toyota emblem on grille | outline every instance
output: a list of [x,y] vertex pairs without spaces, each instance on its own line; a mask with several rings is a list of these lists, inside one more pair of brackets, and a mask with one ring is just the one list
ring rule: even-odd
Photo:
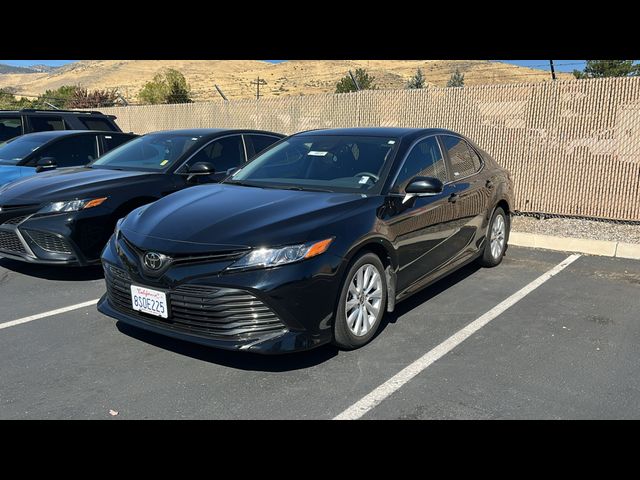
[[164,255],[153,252],[147,252],[144,257],[144,262],[145,266],[151,270],[159,270],[163,265],[164,261],[166,257]]

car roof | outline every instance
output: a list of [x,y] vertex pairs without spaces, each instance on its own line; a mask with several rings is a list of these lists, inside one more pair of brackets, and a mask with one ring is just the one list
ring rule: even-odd
[[285,136],[279,133],[261,130],[245,129],[235,129],[213,128],[193,128],[191,129],[183,129],[163,130],[150,132],[147,134],[159,134],[166,133],[190,135],[213,135],[225,133],[259,133],[268,134],[281,137]]
[[339,128],[311,130],[296,134],[296,136],[302,136],[311,135],[316,136],[320,135],[349,136],[365,136],[388,137],[400,138],[407,137],[416,137],[431,134],[444,133],[460,135],[450,130],[438,128],[412,128],[390,127],[359,127],[357,128]]
[[128,135],[134,135],[134,134],[122,132],[105,131],[95,130],[55,130],[53,131],[41,131],[33,132],[18,136],[13,138],[20,138],[33,136],[37,135],[46,138],[52,139],[67,136],[82,134],[103,134],[112,135],[114,134],[119,135],[123,134]]

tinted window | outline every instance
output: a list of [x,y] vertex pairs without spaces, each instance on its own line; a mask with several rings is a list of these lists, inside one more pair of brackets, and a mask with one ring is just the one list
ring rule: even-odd
[[124,135],[117,135],[101,135],[103,142],[104,151],[105,153],[123,144],[135,137]]
[[223,172],[235,167],[240,166],[244,161],[244,147],[240,134],[216,140],[210,143],[201,150],[189,161],[189,166],[199,162],[208,162],[213,164],[216,172]]
[[183,160],[184,156],[200,140],[202,136],[160,132],[146,135],[136,138],[105,154],[91,165],[95,168],[112,168],[145,171],[162,171]]
[[379,183],[384,167],[395,148],[396,139],[383,137],[315,135],[292,136],[259,155],[230,178],[229,183],[238,182],[260,186],[264,185],[278,187],[294,187],[334,191],[363,192],[373,189]]
[[64,123],[61,117],[47,116],[32,116],[28,118],[30,123],[33,131],[44,131],[61,130],[65,130]]
[[36,158],[35,162],[42,158],[49,157],[54,157],[58,168],[66,167],[84,165],[92,161],[97,157],[96,152],[96,135],[80,135],[61,139],[49,146],[45,146]]
[[80,117],[79,119],[82,124],[89,130],[110,131],[117,131],[113,125],[108,119],[102,118],[86,118]]
[[447,149],[452,169],[452,180],[466,177],[473,174],[479,170],[480,166],[479,158],[474,158],[472,157],[470,148],[465,141],[457,137],[449,136],[442,136],[446,150]]
[[50,135],[34,134],[29,134],[12,139],[0,146],[0,164],[11,165],[15,165],[36,150],[51,140]]
[[17,136],[22,135],[22,122],[20,116],[16,117],[0,117],[0,142],[5,142],[5,141]]
[[414,177],[419,176],[434,177],[439,179],[443,182],[447,181],[446,169],[443,156],[435,136],[432,136],[420,141],[412,148],[407,157],[398,174],[395,184],[394,190],[402,191],[410,180]]
[[245,139],[249,138],[252,143],[254,154],[257,154],[264,150],[271,145],[279,140],[279,138],[265,135],[245,135]]

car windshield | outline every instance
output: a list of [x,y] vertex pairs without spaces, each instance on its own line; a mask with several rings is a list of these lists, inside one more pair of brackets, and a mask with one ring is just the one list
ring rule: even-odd
[[190,150],[193,145],[201,139],[202,135],[190,135],[182,133],[155,133],[141,136],[118,147],[91,163],[90,168],[99,168],[146,171],[164,171],[169,168],[177,161],[181,159],[184,153]]
[[323,191],[364,193],[373,189],[379,184],[385,165],[390,158],[397,142],[395,138],[364,136],[354,136],[304,135],[288,138],[260,155],[224,182],[267,188],[288,188],[304,190],[319,190]]
[[35,135],[27,135],[15,138],[8,141],[0,146],[0,165],[16,165],[23,159],[46,143],[51,140],[52,137],[34,134]]

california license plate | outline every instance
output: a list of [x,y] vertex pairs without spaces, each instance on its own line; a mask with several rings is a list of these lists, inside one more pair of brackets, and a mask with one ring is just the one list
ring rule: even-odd
[[168,312],[166,294],[163,292],[133,285],[131,286],[132,306],[134,310],[164,318],[168,318]]

